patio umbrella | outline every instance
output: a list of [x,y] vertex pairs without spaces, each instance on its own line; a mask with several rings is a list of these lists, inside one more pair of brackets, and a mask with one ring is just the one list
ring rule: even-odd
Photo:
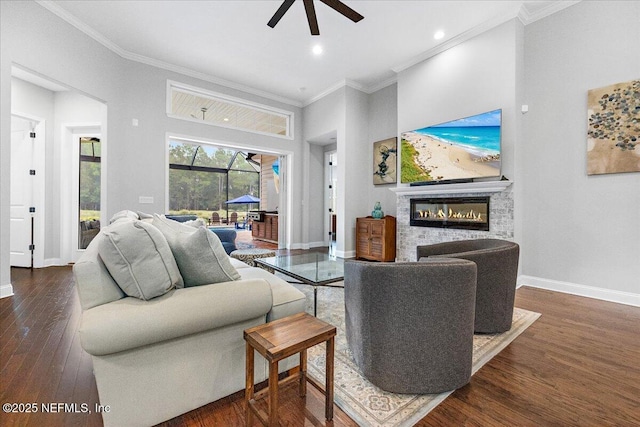
[[226,201],[226,204],[246,204],[259,203],[260,199],[248,194],[239,197],[231,200]]
[[260,199],[248,194],[244,195],[236,198],[225,202],[227,204],[247,204],[247,218],[248,216],[249,205],[255,203],[259,203]]

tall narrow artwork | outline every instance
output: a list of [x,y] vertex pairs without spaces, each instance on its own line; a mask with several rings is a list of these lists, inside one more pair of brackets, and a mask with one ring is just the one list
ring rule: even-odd
[[380,141],[373,143],[373,181],[374,185],[397,183],[397,138],[390,138],[385,140]]
[[640,172],[640,80],[633,80],[628,82],[616,84],[588,91],[587,170],[588,175],[630,172]]

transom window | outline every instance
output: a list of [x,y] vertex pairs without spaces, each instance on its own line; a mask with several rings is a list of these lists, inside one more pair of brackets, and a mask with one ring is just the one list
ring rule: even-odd
[[212,125],[239,129],[256,133],[292,138],[292,124],[293,112],[286,111],[236,98],[183,85],[169,81],[168,87],[169,99],[167,112],[170,117],[192,121],[200,121]]

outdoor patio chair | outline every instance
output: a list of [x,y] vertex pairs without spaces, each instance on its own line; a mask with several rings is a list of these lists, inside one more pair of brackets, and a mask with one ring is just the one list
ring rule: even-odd
[[221,222],[221,220],[219,215],[217,212],[213,212],[211,216],[211,225],[216,224],[220,224]]

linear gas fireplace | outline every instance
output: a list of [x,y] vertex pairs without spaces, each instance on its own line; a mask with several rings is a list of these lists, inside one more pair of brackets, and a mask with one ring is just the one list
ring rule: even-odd
[[451,228],[489,231],[489,197],[456,197],[454,198],[436,198],[410,199],[410,225],[415,226],[445,228]]

